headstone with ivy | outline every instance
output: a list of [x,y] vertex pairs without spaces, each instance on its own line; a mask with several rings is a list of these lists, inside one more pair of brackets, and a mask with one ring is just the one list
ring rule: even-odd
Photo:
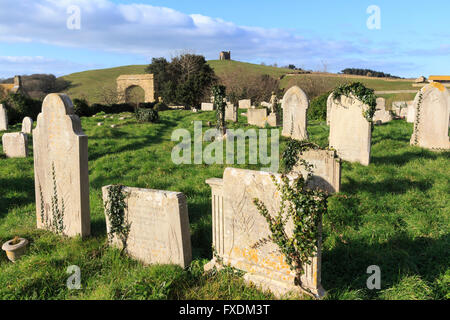
[[8,120],[6,107],[2,104],[0,104],[0,131],[4,131],[8,130]]
[[250,109],[252,105],[251,100],[252,99],[242,99],[244,100],[239,100],[238,105],[239,103],[239,109]]
[[247,114],[248,125],[252,125],[257,126],[263,128],[265,127],[268,121],[267,109],[265,108],[256,108],[252,109],[248,109]]
[[33,122],[32,118],[28,117],[25,117],[22,122],[22,128],[21,132],[28,134],[31,134],[32,132],[33,126]]
[[282,135],[286,137],[290,137],[297,140],[308,140],[307,123],[307,111],[309,107],[309,101],[305,93],[297,86],[293,86],[286,92],[283,98],[282,108],[283,110],[283,126]]
[[20,132],[16,132],[14,133],[7,133],[3,134],[2,139],[3,150],[7,158],[24,158],[28,156],[28,135],[24,133]]
[[106,186],[102,188],[107,228],[108,238],[111,244],[123,250],[130,256],[146,264],[175,264],[185,268],[190,264],[192,257],[188,211],[186,197],[181,193],[175,192],[115,186]]
[[415,115],[414,130],[411,139],[411,145],[419,146],[423,148],[432,149],[450,149],[450,145],[448,132],[449,124],[450,100],[450,93],[441,83],[434,82],[423,87],[416,96],[414,101]]
[[370,162],[371,148],[372,124],[372,119],[376,109],[376,98],[372,89],[365,88],[363,84],[359,83],[353,83],[340,86],[334,90],[333,95],[331,111],[331,119],[329,141],[329,148],[336,150],[338,156],[343,160],[360,163],[367,166]]
[[[307,256],[302,264],[303,273],[298,273],[294,270],[277,243],[270,239],[271,233],[268,222],[259,210],[254,199],[258,199],[267,206],[267,213],[273,216],[279,213],[282,195],[271,177],[280,182],[282,178],[280,174],[272,175],[266,172],[255,171],[232,168],[226,168],[222,179],[210,179],[206,181],[212,188],[213,259],[205,267],[206,271],[216,268],[220,269],[224,266],[230,266],[245,272],[244,279],[265,290],[269,290],[279,297],[290,292],[302,293],[307,292],[317,297],[321,297],[325,294],[321,284],[321,216],[315,216],[308,221],[314,222],[314,228],[310,229],[311,239],[305,234],[305,248],[315,248],[311,251],[303,251]],[[292,234],[294,225],[293,219],[289,218],[285,229],[287,234]],[[297,280],[301,278],[301,287]]]
[[63,94],[48,94],[43,102],[42,110],[38,117],[36,127],[33,131],[34,166],[37,222],[38,228],[47,229],[59,234],[70,236],[80,236],[85,237],[90,234],[90,215],[88,161],[88,137],[84,134],[79,117],[74,114],[73,105],[69,97]]

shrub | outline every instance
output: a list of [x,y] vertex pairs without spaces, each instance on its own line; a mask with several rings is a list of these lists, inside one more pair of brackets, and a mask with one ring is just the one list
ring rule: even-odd
[[327,92],[311,100],[310,106],[308,109],[308,119],[311,120],[319,120],[324,121],[326,120],[327,112],[327,101],[330,94],[330,92]]
[[153,109],[159,112],[162,111],[170,110],[169,109],[169,107],[163,102],[158,102],[154,107]]
[[138,122],[149,122],[153,123],[158,121],[159,119],[159,115],[157,110],[151,109],[138,108],[135,113],[135,116]]
[[9,124],[21,123],[24,117],[30,117],[36,121],[37,117],[41,110],[42,101],[33,99],[19,93],[10,93],[0,102],[6,106],[8,117]]
[[73,101],[74,110],[75,114],[79,116],[80,117],[85,116],[89,116],[91,115],[91,111],[87,102],[85,99],[79,99],[75,98]]

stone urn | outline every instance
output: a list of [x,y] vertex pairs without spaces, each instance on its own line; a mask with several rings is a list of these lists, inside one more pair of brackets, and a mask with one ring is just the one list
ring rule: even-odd
[[26,246],[28,245],[28,240],[21,238],[16,237],[15,239],[10,240],[3,244],[2,249],[6,252],[7,256],[10,261],[15,262],[20,259],[20,257],[24,254],[26,250]]

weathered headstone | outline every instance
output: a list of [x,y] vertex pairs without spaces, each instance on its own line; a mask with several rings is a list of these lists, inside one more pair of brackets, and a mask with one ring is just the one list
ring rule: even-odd
[[308,139],[307,124],[307,110],[309,107],[309,101],[305,93],[298,87],[294,86],[289,89],[285,94],[283,100],[282,106],[283,112],[283,126],[282,135],[286,137],[290,137],[297,140],[304,140]]
[[407,108],[406,115],[406,119],[408,123],[414,123],[416,116],[416,112],[414,104],[414,102],[410,103],[408,103]]
[[88,236],[90,232],[89,178],[88,173],[88,138],[83,132],[79,117],[74,114],[73,105],[69,97],[63,94],[48,94],[43,102],[42,111],[38,117],[36,127],[33,131],[34,165],[37,221],[38,228],[54,230],[56,225],[64,229],[57,231],[69,236]]
[[251,101],[250,99],[247,99],[243,100],[239,100],[239,109],[250,109],[252,105],[251,106]]
[[[130,256],[147,264],[177,264],[184,268],[188,266],[192,260],[191,241],[190,236],[188,211],[186,198],[182,193],[166,191],[124,187],[122,191],[126,197],[125,200],[127,207],[125,211],[126,222],[129,226],[129,233],[126,242],[126,251]],[[107,213],[105,212],[107,224],[107,234],[112,236],[113,244],[119,248],[123,248],[123,243],[116,234],[111,234],[111,224]],[[108,193],[110,186],[102,187],[103,199],[107,209],[111,205]]]
[[202,103],[201,106],[201,110],[204,111],[213,111],[214,109],[214,104],[212,103]]
[[362,102],[354,96],[348,97],[342,95],[340,98],[332,100],[331,119],[329,141],[329,146],[337,151],[337,154],[341,159],[352,162],[359,162],[364,165],[369,165],[370,161],[371,147],[371,123],[364,117],[363,113],[369,109],[370,107]]
[[[312,189],[319,189],[331,193],[340,192],[341,180],[341,164],[340,159],[336,156],[336,152],[331,150],[309,150],[302,153],[299,158],[306,161],[313,166],[312,171],[312,176],[308,179],[307,186]],[[301,162],[294,166],[292,171],[300,173],[306,178],[307,176],[307,172]]]
[[249,108],[247,112],[247,117],[248,123],[249,125],[253,125],[264,128],[267,122],[268,118],[267,113],[267,109],[263,108],[259,109],[253,109]]
[[4,131],[8,130],[8,119],[6,107],[2,104],[0,104],[0,131]]
[[20,132],[13,133],[5,133],[2,137],[3,150],[7,158],[23,158],[28,156],[28,135],[24,133]]
[[228,121],[237,122],[238,120],[238,114],[237,109],[235,105],[230,103],[227,103],[225,110],[225,120]]
[[270,113],[270,114],[267,119],[267,122],[269,126],[273,127],[277,127],[281,125],[281,122],[279,117],[278,114],[274,113]]
[[[210,263],[205,266],[205,270],[209,270],[216,266],[220,268],[222,263],[246,272],[244,279],[264,289],[272,291],[277,297],[292,291],[302,292],[295,282],[295,273],[291,271],[277,245],[270,241],[265,242],[262,246],[255,246],[271,234],[266,220],[258,211],[252,200],[256,198],[265,203],[270,214],[274,214],[279,210],[280,196],[268,172],[254,171],[231,168],[226,168],[223,179],[210,179],[206,181],[212,187],[212,206],[213,246],[216,252],[216,256]],[[321,284],[321,236],[318,237],[316,256],[310,258],[311,264],[304,264],[305,272],[301,279],[303,285],[319,298],[325,294]],[[278,173],[275,178],[280,179]]]
[[32,118],[28,117],[25,117],[22,122],[22,128],[21,132],[28,134],[31,134],[32,132],[33,126],[33,122]]
[[386,110],[386,99],[384,98],[380,97],[376,99],[376,103],[377,105],[376,109],[379,110]]
[[434,82],[422,88],[416,96],[414,102],[415,114],[414,131],[410,141],[412,145],[416,145],[424,148],[433,149],[450,149],[450,145],[448,132],[449,124],[450,100],[450,95],[447,89],[442,84]]
[[374,114],[373,119],[374,122],[387,123],[391,121],[392,121],[392,116],[389,111],[383,110],[376,110]]

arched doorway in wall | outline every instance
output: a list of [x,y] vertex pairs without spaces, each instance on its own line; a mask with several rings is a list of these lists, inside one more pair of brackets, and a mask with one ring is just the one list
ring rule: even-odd
[[139,106],[139,104],[145,102],[145,93],[144,89],[137,85],[132,85],[125,90],[125,102],[131,104],[136,110]]

